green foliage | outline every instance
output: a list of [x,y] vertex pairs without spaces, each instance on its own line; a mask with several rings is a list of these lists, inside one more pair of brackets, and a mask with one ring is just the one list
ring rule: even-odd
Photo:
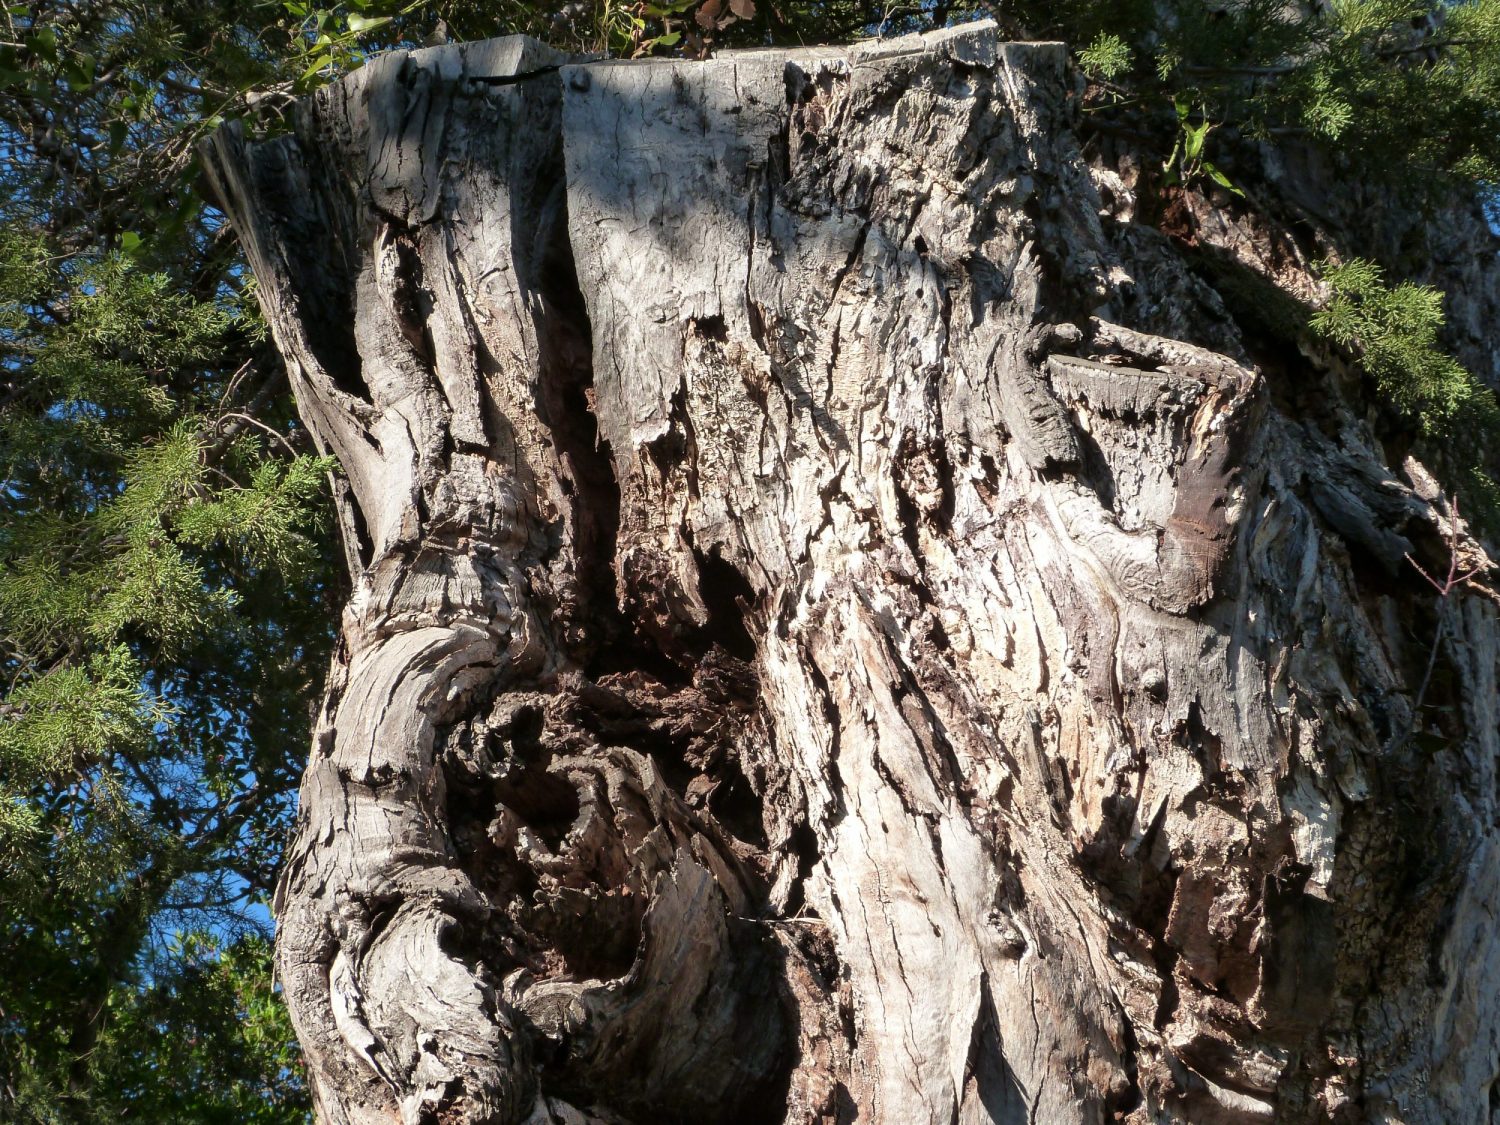
[[515,33],[530,34],[561,48],[585,54],[627,58],[666,52],[701,58],[718,46],[837,41],[880,33],[890,34],[943,24],[952,8],[916,0],[880,4],[869,0],[833,0],[792,6],[757,4],[755,0],[550,0],[545,5],[524,0],[466,0],[444,3],[433,0],[409,0],[405,4],[371,0],[350,0],[324,7],[295,0],[284,0],[282,28],[290,34],[291,54],[297,69],[292,86],[300,92],[349,72],[386,48],[424,44],[440,21],[448,36],[462,41]]
[[1500,178],[1500,0],[1436,3],[1429,0],[1335,0],[1327,4],[1287,4],[1277,0],[1247,0],[1211,5],[1192,0],[1062,0],[1056,3],[998,1],[994,9],[1009,33],[1089,44],[1077,52],[1081,67],[1096,81],[1089,108],[1127,121],[1135,132],[1160,135],[1164,148],[1188,143],[1175,119],[1178,102],[1195,107],[1195,121],[1218,123],[1226,133],[1267,138],[1298,137],[1326,145],[1330,154],[1385,182],[1399,180],[1410,192],[1423,194]]
[[[48,253],[73,253],[86,247],[122,249],[142,261],[171,260],[201,232],[201,201],[194,190],[195,143],[227,115],[242,110],[251,91],[273,91],[284,83],[289,30],[270,22],[255,34],[244,35],[240,14],[266,11],[265,0],[242,5],[232,0],[112,0],[108,4],[41,0],[0,10],[0,133],[26,157],[8,162],[0,176],[8,219],[25,216],[48,233]],[[194,257],[212,249],[200,244]]]
[[399,20],[427,6],[422,0],[417,0],[402,7],[379,14],[385,7],[371,0],[349,0],[344,4],[329,8],[318,8],[297,0],[283,0],[282,7],[296,31],[291,37],[292,56],[298,69],[297,86],[303,88],[356,68],[367,59],[367,46],[379,32],[386,31]]
[[[193,146],[223,113],[258,108],[270,129],[292,88],[291,30],[279,5],[173,1],[100,5],[45,1],[4,9],[0,49],[0,137],[12,157],[0,164],[0,782],[0,1044],[0,1121],[306,1120],[306,1097],[284,1025],[276,1056],[245,1039],[254,1023],[222,1003],[192,1011],[162,998],[181,958],[164,952],[163,935],[176,929],[213,935],[227,952],[268,925],[262,904],[273,882],[340,592],[321,483],[330,467],[299,429],[227,231],[196,194]],[[193,1035],[214,1046],[201,1067],[181,1067],[177,1103],[164,1102],[165,1046]],[[148,1035],[133,1013],[167,1019]],[[263,979],[256,1004],[275,1003]]]
[[300,1065],[293,1032],[283,1004],[272,988],[270,944],[254,935],[227,942],[210,934],[190,933],[169,939],[149,978],[115,984],[104,998],[107,1028],[94,1043],[79,1076],[91,1095],[84,1104],[59,1100],[42,1063],[46,1046],[0,1036],[0,1050],[14,1053],[0,1063],[15,1085],[11,1120],[46,1125],[64,1125],[81,1117],[97,1121],[146,1121],[163,1125],[221,1122],[225,1125],[291,1125],[308,1120],[307,1095],[298,1077]]
[[1496,485],[1495,451],[1500,450],[1500,407],[1494,394],[1440,346],[1439,334],[1444,322],[1441,291],[1407,282],[1392,286],[1385,284],[1380,267],[1365,259],[1354,259],[1338,265],[1322,264],[1322,273],[1332,290],[1331,300],[1310,319],[1310,327],[1322,336],[1357,352],[1364,368],[1374,379],[1381,397],[1414,423],[1426,443],[1427,455],[1442,465],[1475,514],[1491,524],[1500,512],[1500,491]]
[[1393,160],[1410,175],[1451,175],[1475,181],[1494,179],[1498,168],[1495,131],[1500,95],[1500,3],[1491,0],[1435,5],[1404,0],[1340,0],[1314,32],[1316,50],[1305,65],[1292,67],[1277,85],[1277,99],[1309,129],[1362,153],[1365,160]]
[[1213,123],[1205,119],[1196,120],[1189,103],[1179,98],[1174,103],[1180,130],[1171,153],[1163,167],[1166,185],[1188,184],[1201,177],[1206,177],[1234,194],[1243,196],[1243,191],[1234,185],[1218,167],[1207,159],[1204,151],[1207,138],[1213,127]]
[[[246,365],[224,364],[256,336],[231,292],[203,301],[163,272],[148,272],[123,255],[44,255],[45,230],[13,221],[0,236],[0,338],[5,344],[0,419],[0,672],[0,951],[28,972],[0,979],[0,1115],[7,1120],[116,1120],[105,1093],[159,1088],[154,1069],[164,1062],[115,1027],[129,1011],[162,1001],[149,944],[171,918],[228,932],[253,928],[252,903],[267,894],[289,816],[297,764],[287,748],[306,744],[308,715],[330,629],[333,585],[321,496],[331,461],[292,448],[306,437],[242,414]],[[259,1080],[298,1089],[294,1073],[279,1063]],[[216,1034],[235,1038],[252,1025],[206,1008],[227,1020]],[[200,1099],[229,1097],[226,1087],[198,1091]],[[287,1093],[280,1121],[301,1102]]]
[[1089,45],[1078,52],[1078,62],[1087,74],[1106,80],[1111,80],[1124,74],[1131,65],[1132,53],[1125,41],[1115,34],[1100,31]]
[[98,762],[111,748],[142,743],[157,724],[167,721],[172,710],[141,688],[143,669],[124,645],[118,645],[94,654],[81,663],[57,663],[38,676],[23,681],[8,694],[9,720],[0,726],[0,768],[7,780],[9,804],[18,796],[12,789],[78,771],[83,764]]
[[1440,349],[1437,335],[1443,323],[1442,295],[1438,290],[1406,282],[1392,287],[1383,283],[1380,267],[1365,259],[1355,259],[1340,265],[1323,264],[1323,276],[1334,292],[1331,300],[1311,318],[1312,328],[1342,345],[1360,348],[1363,365],[1376,380],[1380,391],[1429,430],[1446,425],[1489,393],[1455,360]]
[[115,1014],[109,1037],[97,1047],[89,1063],[98,1075],[92,1086],[102,1094],[95,1106],[97,1116],[114,1120],[136,1119],[157,1122],[224,1122],[239,1125],[278,1125],[307,1120],[307,1097],[298,1076],[300,1060],[287,1010],[273,990],[270,944],[254,934],[228,944],[209,934],[187,934],[171,942],[162,966],[144,988],[117,988],[108,1001]]

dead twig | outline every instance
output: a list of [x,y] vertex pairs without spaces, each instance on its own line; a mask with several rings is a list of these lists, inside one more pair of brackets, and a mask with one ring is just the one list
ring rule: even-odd
[[1387,753],[1399,750],[1416,731],[1441,648],[1447,623],[1449,599],[1455,591],[1467,586],[1500,603],[1500,595],[1474,580],[1477,575],[1488,570],[1488,559],[1460,573],[1460,520],[1458,499],[1455,495],[1450,511],[1448,540],[1449,566],[1442,580],[1435,578],[1408,553],[1404,557],[1437,593],[1437,626],[1423,677],[1413,700],[1411,718],[1406,730],[1389,742]]

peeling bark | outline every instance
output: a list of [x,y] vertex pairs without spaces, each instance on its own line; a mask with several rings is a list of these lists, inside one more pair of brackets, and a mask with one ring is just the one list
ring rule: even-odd
[[[730,52],[708,62],[576,62],[520,38],[388,55],[299,106],[294,135],[252,146],[230,127],[206,151],[211,182],[243,239],[306,426],[344,468],[339,513],[355,579],[277,904],[280,972],[325,1122],[1001,1122],[1489,1121],[1500,1059],[1496,894],[1496,607],[1460,594],[1438,604],[1445,632],[1422,714],[1413,711],[1439,620],[1402,556],[1440,557],[1453,514],[1419,464],[1391,466],[1332,357],[1290,355],[1195,267],[1184,243],[1129,220],[1127,181],[1080,151],[1064,48],[999,42],[987,24],[850,48]],[[1273,262],[1249,223],[1230,217],[1197,234],[1265,292],[1313,285],[1294,244]]]

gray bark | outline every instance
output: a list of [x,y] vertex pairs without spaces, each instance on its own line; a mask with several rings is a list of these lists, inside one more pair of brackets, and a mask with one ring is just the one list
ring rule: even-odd
[[1333,354],[1271,338],[1256,314],[1318,293],[1302,250],[1242,208],[1197,225],[1229,283],[1209,280],[1185,242],[1133,221],[1129,170],[1079,149],[1075,82],[1060,44],[999,44],[988,24],[844,49],[735,52],[704,62],[577,62],[519,38],[387,55],[299,107],[294,135],[254,145],[226,128],[206,151],[210,177],[246,248],[306,426],[343,467],[338,504],[354,582],[278,901],[280,971],[325,1122],[1010,1122],[1491,1121],[1500,1069],[1495,605],[1463,590],[1439,601],[1402,556],[1446,569],[1450,537],[1470,562],[1488,563],[1419,463],[1387,463],[1357,381]]

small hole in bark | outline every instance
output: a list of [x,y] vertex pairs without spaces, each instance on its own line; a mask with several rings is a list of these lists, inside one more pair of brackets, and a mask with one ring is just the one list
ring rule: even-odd
[[785,69],[784,78],[786,105],[795,107],[801,100],[805,89],[810,85],[805,74],[800,68],[788,65]]
[[1157,941],[1154,957],[1162,987],[1153,1021],[1154,1028],[1159,1031],[1166,1027],[1175,1015],[1180,997],[1175,977],[1175,966],[1179,958],[1176,952],[1164,941]]
[[737,766],[732,766],[728,776],[714,791],[709,801],[710,812],[736,837],[762,851],[767,850],[769,846],[761,816],[761,800],[755,793],[749,781]]
[[999,472],[998,466],[995,460],[990,454],[982,453],[978,458],[982,474],[980,480],[976,481],[976,488],[986,500],[993,500],[998,494]]
[[719,645],[737,659],[749,662],[756,658],[756,644],[746,624],[747,615],[757,603],[756,591],[735,566],[721,558],[716,550],[712,553],[695,552],[700,575],[699,593],[710,615],[705,630],[708,641]]
[[790,917],[800,913],[805,903],[804,886],[819,858],[820,852],[816,834],[809,824],[800,823],[793,829],[790,841],[790,848],[797,858],[797,881],[791,890],[783,913]]
[[747,314],[749,330],[752,338],[762,351],[766,351],[764,315],[758,303],[753,300],[747,300]]
[[1085,483],[1092,486],[1102,506],[1118,515],[1116,508],[1116,481],[1113,469],[1095,437],[1080,425],[1075,418],[1074,433],[1079,445],[1082,459],[1081,468]]
[[646,448],[652,459],[663,472],[668,472],[675,466],[682,463],[687,451],[687,442],[684,434],[674,425],[659,437],[647,443]]
[[350,517],[350,530],[355,537],[354,553],[362,566],[368,566],[373,560],[373,544],[364,515],[351,486],[343,478],[336,478],[336,487],[346,502],[344,506]]
[[1123,1017],[1117,1024],[1122,1036],[1122,1060],[1125,1082],[1113,1083],[1103,1105],[1108,1120],[1123,1121],[1143,1103],[1143,1095],[1139,1084],[1138,1045],[1131,1020]]
[[1198,703],[1194,701],[1189,706],[1184,730],[1188,740],[1188,747],[1194,750],[1199,759],[1208,770],[1208,776],[1212,778],[1222,771],[1222,741],[1216,733],[1208,729],[1203,720],[1202,712]]
[[[325,375],[337,389],[369,405],[372,401],[371,393],[362,375],[362,361],[354,335],[353,278],[345,260],[347,249],[338,245],[332,254],[288,255],[286,263],[292,275],[287,284],[288,291],[299,294],[297,317],[308,347]],[[314,234],[308,233],[313,245],[328,245],[327,230],[321,228]]]
[[939,507],[933,512],[933,518],[940,531],[946,534],[952,530],[952,521],[956,506],[956,494],[953,469],[944,446],[938,445],[935,451],[935,465],[941,490]]
[[543,760],[544,750],[540,741],[544,726],[544,718],[540,709],[533,706],[524,706],[516,709],[509,723],[500,732],[509,744],[514,756],[530,765],[540,764]]
[[539,707],[524,706],[516,709],[509,722],[490,733],[491,751],[504,770],[503,776],[493,783],[489,800],[483,803],[482,813],[487,817],[498,807],[508,809],[543,840],[550,850],[558,849],[578,816],[580,807],[577,794],[571,784],[546,769],[553,754],[542,740],[544,717]]
[[695,333],[705,339],[713,340],[721,343],[727,341],[727,330],[724,317],[717,315],[696,319],[692,322]]

